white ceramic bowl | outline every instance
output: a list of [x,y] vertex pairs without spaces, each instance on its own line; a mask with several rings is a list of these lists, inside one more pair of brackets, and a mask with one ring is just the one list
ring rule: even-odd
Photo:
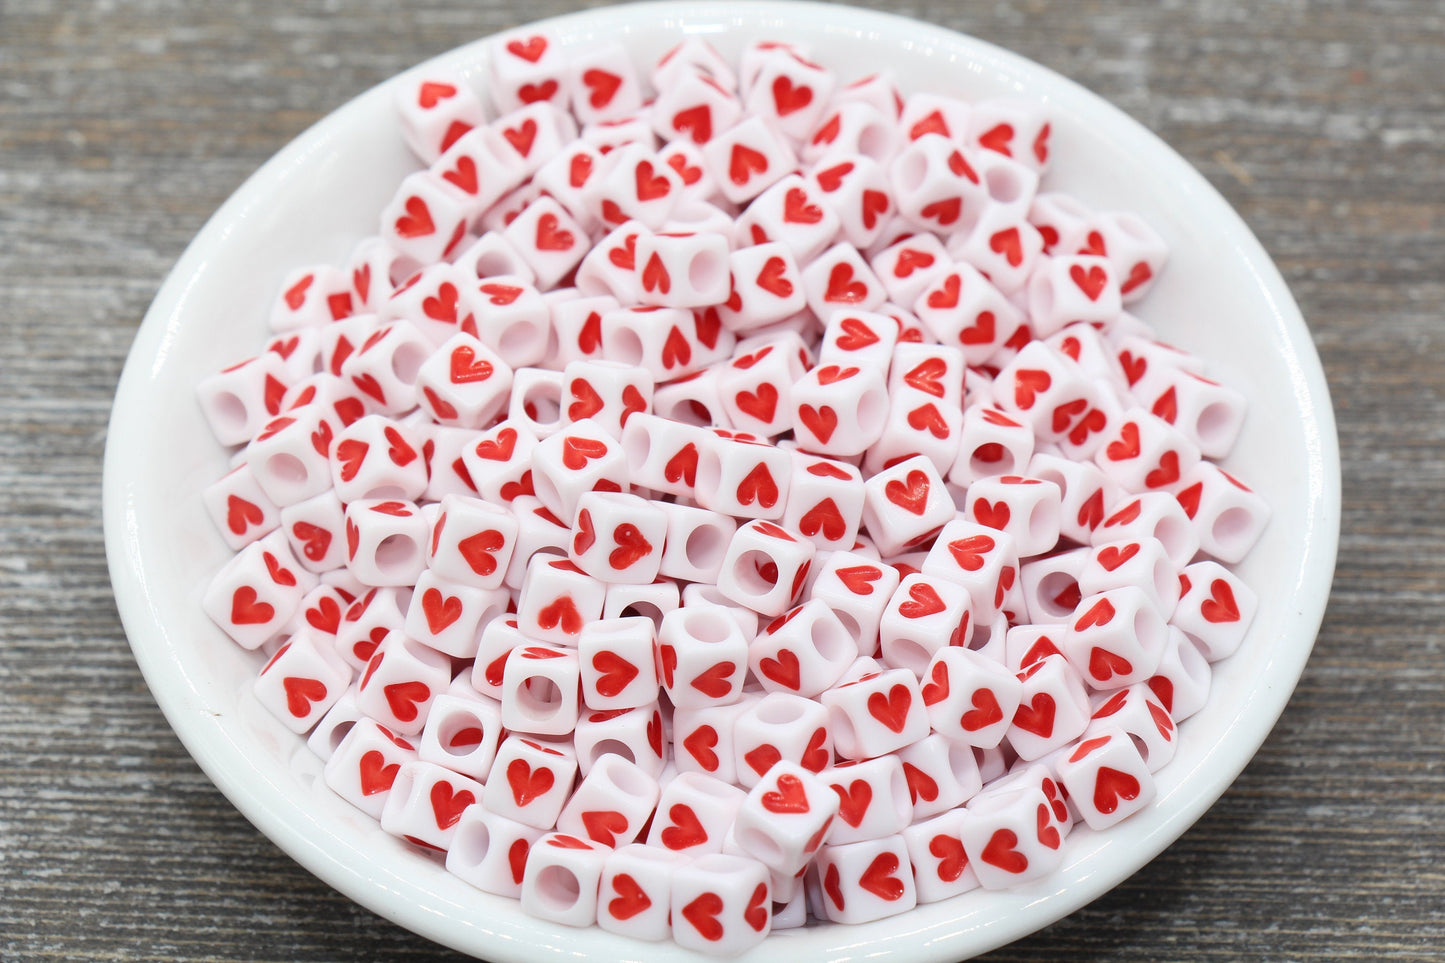
[[[1251,408],[1239,445],[1225,464],[1259,490],[1273,507],[1273,521],[1239,573],[1261,596],[1260,610],[1240,653],[1217,666],[1209,704],[1182,726],[1176,759],[1159,773],[1157,802],[1109,832],[1076,829],[1066,842],[1062,869],[1035,884],[1005,892],[977,892],[861,926],[822,925],[776,934],[748,958],[844,959],[889,955],[914,961],[962,959],[1031,933],[1106,892],[1170,844],[1217,799],[1247,763],[1278,718],[1308,657],[1328,595],[1337,543],[1339,492],[1337,441],[1324,379],[1305,324],[1274,266],[1241,220],[1197,172],[1148,131],[1102,100],[1044,68],[985,43],[922,23],[847,7],[734,1],[613,7],[562,17],[545,24],[567,43],[618,38],[649,63],[684,35],[702,36],[733,56],[749,38],[780,38],[804,43],[846,79],[889,65],[906,91],[933,90],[974,98],[1006,94],[1045,104],[1054,118],[1052,188],[1072,191],[1092,206],[1137,211],[1165,236],[1173,251],[1169,267],[1138,311],[1169,340],[1207,357],[1212,374],[1247,394]],[[288,268],[343,259],[357,239],[376,230],[378,213],[403,175],[413,169],[392,113],[395,79],[367,92],[316,124],[267,163],[224,204],[183,255],[143,321],[120,383],[111,420],[104,474],[105,535],[115,594],[135,656],[162,710],[199,765],[248,819],[299,862],[349,897],[427,938],[492,960],[692,958],[673,944],[641,944],[591,929],[573,930],[526,918],[515,903],[475,891],[324,788],[320,763],[256,703],[249,690],[260,657],[233,646],[200,611],[202,588],[228,555],[202,508],[198,493],[225,470],[226,455],[210,436],[192,394],[198,378],[255,351],[265,334],[265,309]],[[432,61],[460,69],[481,88],[487,52],[480,40]]]

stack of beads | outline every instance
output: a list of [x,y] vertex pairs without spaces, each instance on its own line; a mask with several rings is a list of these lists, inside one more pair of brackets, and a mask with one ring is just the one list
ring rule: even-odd
[[1220,467],[1244,420],[1242,395],[1205,377],[1203,361],[1160,342],[1132,311],[1165,266],[1165,242],[1139,218],[1042,189],[1052,160],[1049,117],[1035,104],[901,92],[885,72],[845,84],[794,44],[755,41],[731,64],[700,39],[685,40],[643,74],[618,43],[567,50],[547,32],[522,31],[493,42],[485,102],[461,76],[435,70],[398,85],[405,141],[424,167],[407,177],[346,264],[302,266],[282,281],[263,351],[204,380],[198,399],[233,465],[203,498],[234,558],[212,578],[203,607],[237,645],[266,654],[254,694],[325,761],[325,783],[391,833],[444,856],[454,874],[545,919],[730,955],[810,919],[857,924],[979,888],[1007,888],[1051,874],[1076,823],[1104,830],[1149,804],[1182,722],[1205,703],[1211,666],[1241,645],[1257,596],[1232,573],[1268,521],[1264,501]]

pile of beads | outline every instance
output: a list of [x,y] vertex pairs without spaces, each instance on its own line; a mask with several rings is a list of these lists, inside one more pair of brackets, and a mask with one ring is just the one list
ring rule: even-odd
[[462,76],[433,70],[399,85],[401,128],[424,168],[408,176],[346,265],[302,267],[282,281],[264,351],[203,381],[198,397],[218,441],[235,449],[231,470],[203,498],[234,557],[210,582],[203,608],[239,646],[266,653],[255,696],[325,761],[325,783],[387,830],[445,858],[452,873],[545,919],[731,955],[809,919],[864,923],[978,888],[1004,888],[1051,874],[1075,823],[1104,830],[1149,804],[1182,722],[1205,703],[1211,668],[1241,645],[1257,596],[1232,573],[1268,520],[1265,503],[1215,463],[1231,451],[1245,402],[1130,312],[1165,266],[1166,245],[1142,220],[1039,188],[1051,160],[1049,118],[1034,104],[901,92],[885,72],[844,85],[795,45],[751,42],[735,66],[697,38],[681,42],[643,77],[618,43],[567,51],[547,32],[520,31],[493,42],[487,88],[494,120]]

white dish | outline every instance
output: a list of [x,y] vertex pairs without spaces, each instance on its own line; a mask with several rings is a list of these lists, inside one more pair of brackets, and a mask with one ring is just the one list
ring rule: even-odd
[[[1305,665],[1328,597],[1338,537],[1339,479],[1337,440],[1325,382],[1306,327],[1277,270],[1241,220],[1200,174],[1144,128],[1099,98],[1036,64],[977,40],[917,22],[847,7],[726,1],[609,7],[545,22],[566,43],[619,38],[648,63],[686,34],[703,36],[731,56],[753,37],[801,41],[846,79],[888,65],[906,91],[932,89],[972,98],[1004,94],[1045,103],[1052,114],[1057,169],[1046,183],[1100,207],[1137,211],[1170,241],[1172,261],[1139,312],[1169,340],[1208,358],[1213,375],[1247,394],[1251,408],[1237,449],[1224,464],[1258,489],[1273,507],[1273,521],[1239,574],[1260,593],[1260,610],[1240,653],[1218,665],[1208,705],[1182,726],[1177,756],[1159,775],[1157,802],[1107,833],[1078,829],[1067,839],[1063,869],[1033,885],[1005,892],[975,892],[868,925],[818,926],[776,934],[746,959],[851,959],[895,954],[913,961],[959,960],[1031,933],[1103,894],[1134,872],[1187,829],[1229,786],[1273,727]],[[490,960],[694,958],[675,945],[636,943],[595,929],[572,930],[526,918],[516,903],[476,891],[330,793],[320,780],[321,764],[253,700],[249,688],[261,657],[233,646],[200,610],[200,593],[228,554],[201,506],[200,491],[223,472],[227,454],[213,442],[193,397],[199,378],[256,350],[265,334],[265,310],[286,271],[304,263],[339,262],[359,238],[375,231],[378,213],[401,178],[413,168],[393,115],[394,78],[338,109],[283,149],[226,202],[191,244],[160,291],[140,328],[117,392],[106,453],[104,487],[106,545],[118,607],[138,662],[166,718],[209,777],[258,828],[313,873],[358,902],[425,937]],[[481,89],[487,52],[481,40],[432,61],[460,69]]]

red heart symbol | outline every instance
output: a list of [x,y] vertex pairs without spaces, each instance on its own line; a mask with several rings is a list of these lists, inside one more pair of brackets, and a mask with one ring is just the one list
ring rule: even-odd
[[826,728],[819,727],[813,734],[802,756],[801,765],[815,773],[820,772],[832,762],[832,754],[825,745],[828,735]]
[[776,747],[765,744],[752,749],[750,749],[743,753],[743,759],[757,775],[767,775],[767,771],[773,768],[783,756]]
[[735,358],[732,362],[733,367],[743,370],[749,369],[757,363],[768,356],[772,350],[771,345],[754,352]]
[[559,627],[564,634],[573,635],[580,633],[583,625],[583,619],[571,597],[563,594],[538,612],[538,624],[540,628],[548,630]]
[[941,226],[949,226],[959,219],[962,207],[962,198],[955,197],[934,201],[924,206],[920,212],[920,217],[936,219]]
[[423,395],[438,421],[457,419],[458,415],[457,409],[448,402],[443,399],[429,386],[422,386]]
[[448,781],[441,780],[433,784],[429,796],[437,828],[444,831],[456,825],[465,809],[476,802],[476,796],[469,790],[456,791]]
[[918,619],[944,611],[945,605],[936,590],[930,585],[924,582],[917,582],[910,587],[908,600],[903,601],[899,606],[899,613],[904,617],[910,619]]
[[722,698],[732,691],[733,685],[730,679],[737,667],[733,661],[723,661],[713,665],[692,679],[689,685],[711,698]]
[[[1159,733],[1166,741],[1171,740],[1175,725],[1168,712],[1162,707],[1146,700],[1146,705]],[[1152,680],[1150,688],[1153,689]]]
[[904,480],[893,479],[888,481],[884,490],[885,497],[894,504],[915,515],[922,516],[926,508],[931,486],[927,473],[919,469],[911,469]]
[[1040,369],[1020,369],[1015,372],[1015,400],[1018,407],[1025,410],[1031,409],[1035,402],[1036,393],[1047,390],[1052,384],[1052,378],[1048,372]]
[[663,346],[661,357],[662,362],[666,368],[689,364],[691,360],[691,347],[685,335],[677,326],[673,326]]
[[438,635],[462,616],[463,606],[460,597],[446,596],[437,588],[429,588],[422,595],[422,607],[429,629],[433,635]]
[[600,695],[611,698],[619,695],[639,674],[639,669],[626,659],[611,651],[605,650],[594,654],[592,661],[593,668],[602,673],[594,686]]
[[1086,237],[1086,244],[1077,253],[1081,255],[1089,255],[1102,257],[1107,256],[1107,250],[1104,238],[1098,231],[1090,231]]
[[958,565],[966,571],[978,571],[984,565],[984,554],[993,550],[996,543],[992,537],[985,535],[975,535],[949,542],[947,547]]
[[712,138],[711,110],[707,105],[698,105],[677,112],[672,119],[672,126],[680,133],[689,133],[695,143],[704,144]]
[[[817,173],[813,176],[824,192],[834,192],[841,187],[844,177],[853,171],[855,166],[853,162],[844,162]],[[886,208],[886,194],[885,196],[885,210]]]
[[311,711],[312,704],[325,698],[327,694],[327,687],[318,680],[309,678],[283,677],[283,687],[286,697],[288,711],[298,719],[305,718]]
[[838,569],[835,574],[848,590],[856,595],[871,595],[873,591],[872,583],[882,578],[882,571],[874,566],[864,565]]
[[944,310],[954,308],[958,306],[961,289],[961,277],[957,274],[949,274],[944,280],[941,287],[934,289],[929,295],[926,302],[928,306],[935,309]]
[[615,919],[624,921],[633,917],[650,907],[653,903],[633,877],[626,873],[619,873],[613,877],[612,884],[616,897],[608,902],[608,911]]
[[[1174,688],[1171,680],[1161,675],[1156,675],[1147,681],[1148,687],[1163,704],[1166,711],[1172,710],[1173,692]],[[1156,716],[1156,723],[1159,721]]]
[[494,283],[484,283],[479,286],[479,290],[485,294],[490,295],[489,300],[491,304],[499,306],[508,306],[515,302],[524,292],[521,287]]
[[1121,287],[1121,294],[1127,295],[1150,280],[1154,275],[1148,263],[1140,261],[1134,264]]
[[836,863],[830,863],[824,876],[824,890],[839,910],[843,910],[845,905],[844,898],[841,888],[839,871]]
[[1103,490],[1099,489],[1094,492],[1081,506],[1077,516],[1078,525],[1084,526],[1091,530],[1095,529],[1103,519],[1104,509]]
[[838,784],[833,784],[832,789],[840,798],[839,815],[845,822],[856,829],[861,825],[872,799],[872,788],[870,783],[863,779],[858,779],[851,782],[847,789]]
[[796,691],[800,688],[801,683],[799,659],[791,650],[783,649],[777,653],[777,658],[764,657],[760,660],[759,671],[761,675],[777,684]]
[[388,454],[391,460],[399,467],[403,467],[407,465],[417,457],[417,453],[413,447],[409,445],[398,430],[389,426],[384,429],[384,437],[389,443]]
[[[508,427],[500,430],[495,439],[481,440],[475,447],[475,453],[479,458],[498,461],[507,461],[512,457],[518,437],[517,431],[513,428]],[[338,446],[338,454],[341,452]],[[347,478],[343,473],[343,479]]]
[[458,91],[454,85],[439,82],[425,81],[419,86],[418,103],[424,109],[431,109],[441,100],[454,96]]
[[639,201],[646,202],[667,196],[671,189],[671,182],[664,176],[655,174],[655,170],[651,162],[647,160],[643,160],[636,166],[634,175],[636,195]]
[[798,408],[798,420],[805,427],[817,438],[820,443],[827,444],[838,425],[838,417],[832,408],[826,405],[816,409],[812,405],[804,404]]
[[299,310],[304,303],[306,292],[314,280],[314,275],[308,273],[290,287],[284,294],[285,303],[293,311]]
[[394,226],[396,233],[402,237],[410,239],[427,235],[436,231],[427,203],[419,197],[411,196],[404,203],[405,214],[395,220]]
[[708,835],[692,808],[685,804],[679,803],[670,807],[668,814],[670,825],[663,829],[659,838],[665,847],[674,850],[680,850],[703,844],[708,841]]
[[359,762],[360,784],[363,796],[371,796],[388,790],[392,787],[400,767],[397,762],[386,766],[384,754],[377,750],[370,750],[363,754]]
[[824,300],[837,303],[857,303],[862,301],[868,296],[868,287],[864,282],[854,279],[854,271],[852,265],[846,262],[841,262],[834,265],[830,271],[827,288],[824,294]]
[[339,629],[341,614],[340,607],[334,599],[327,597],[322,597],[314,608],[308,609],[306,613],[306,622],[321,631],[334,635]]
[[806,192],[801,187],[794,187],[789,189],[785,196],[784,203],[784,221],[789,223],[810,224],[817,224],[823,219],[823,211],[819,206],[809,203]]
[[600,458],[607,454],[608,447],[605,441],[579,436],[570,436],[564,439],[562,450],[562,460],[565,467],[574,471],[579,471],[586,467],[589,460]]
[[978,139],[979,145],[986,148],[1011,157],[1010,145],[1015,133],[1013,127],[1006,123],[1000,123],[983,134]]
[[[847,526],[834,500],[829,496],[814,506],[799,519],[799,530],[805,535],[811,538],[821,533],[826,540],[835,542],[844,538],[847,532]],[[881,575],[876,569],[874,579]]]
[[936,662],[933,667],[930,674],[931,681],[923,686],[922,696],[925,706],[930,706],[943,701],[949,696],[950,688],[947,665],[943,662]]
[[724,928],[717,918],[724,908],[723,900],[715,893],[705,892],[688,903],[682,908],[681,913],[701,936],[710,941],[720,941],[724,934]]
[[1051,824],[1050,815],[1050,806],[1041,802],[1037,807],[1036,818],[1036,834],[1040,843],[1051,849],[1058,849],[1061,843],[1061,835],[1058,829]]
[[477,359],[474,351],[469,345],[461,345],[453,350],[450,359],[450,379],[455,385],[488,380],[494,372],[492,364],[484,359]]
[[514,55],[534,64],[538,62],[545,52],[548,45],[547,38],[535,34],[524,41],[519,39],[510,41],[506,46],[507,50]]
[[569,167],[569,183],[574,189],[582,187],[590,177],[593,169],[593,160],[590,154],[578,153],[572,157]]
[[588,99],[590,104],[593,108],[600,109],[606,107],[612,100],[622,83],[622,78],[615,74],[598,68],[592,68],[583,72],[581,80],[591,91]]
[[732,149],[729,170],[729,176],[733,183],[740,186],[746,185],[754,172],[761,174],[767,171],[769,165],[765,155],[740,143],[734,145]]
[[931,802],[937,799],[938,793],[938,786],[936,781],[925,772],[909,763],[905,762],[903,767],[912,803],[916,805],[920,797],[926,802]]
[[500,531],[488,529],[460,540],[458,544],[458,549],[469,566],[477,575],[484,577],[496,572],[497,562],[493,554],[504,546],[505,540]]
[[1023,262],[1024,254],[1018,228],[1010,227],[993,235],[990,239],[990,248],[995,252],[1003,255],[1010,266],[1017,267]]
[[804,108],[812,102],[813,96],[811,88],[806,86],[795,86],[789,77],[782,75],[774,79],[771,88],[777,115],[782,117]]
[[701,168],[687,165],[687,156],[679,152],[667,157],[666,161],[680,176],[685,186],[690,186],[696,183],[701,179],[703,172]]
[[1139,457],[1139,426],[1130,421],[1126,421],[1118,433],[1118,440],[1109,442],[1103,453],[1115,461],[1120,461]]
[[934,255],[925,251],[920,251],[910,248],[905,248],[899,252],[895,262],[893,272],[896,278],[905,278],[910,276],[915,270],[932,266],[936,259]]
[[1010,873],[1020,874],[1026,871],[1029,865],[1027,857],[1015,848],[1018,842],[1018,837],[1012,830],[1000,829],[993,833],[980,856],[983,861]]
[[970,701],[975,708],[964,712],[960,720],[961,727],[969,731],[977,731],[1001,721],[1004,717],[996,697],[991,689],[984,687],[974,691]]
[[1121,799],[1127,801],[1137,798],[1141,788],[1138,779],[1132,775],[1106,766],[1101,766],[1097,774],[1093,802],[1096,810],[1105,816],[1115,812]]
[[455,169],[442,172],[442,177],[464,192],[470,194],[476,194],[479,188],[478,173],[475,163],[470,156],[463,155],[458,159]]
[[718,772],[718,755],[714,751],[718,744],[718,732],[711,726],[697,726],[682,742],[682,748],[687,750],[698,763],[698,765],[710,772]]
[[1151,409],[1151,413],[1172,425],[1177,420],[1177,398],[1174,387],[1172,385],[1156,399]]
[[1178,453],[1171,449],[1164,452],[1160,457],[1157,467],[1145,475],[1145,486],[1152,489],[1162,487],[1178,480],[1180,476],[1179,460]]
[[871,693],[867,701],[869,713],[894,733],[901,733],[905,727],[912,701],[910,691],[906,685],[900,683],[894,685],[886,696],[881,692]]
[[945,387],[941,380],[947,373],[947,363],[943,358],[932,357],[924,360],[904,375],[904,382],[915,389],[940,399],[945,396]]
[[681,482],[690,487],[695,486],[698,461],[698,449],[694,443],[689,442],[673,456],[668,461],[664,467],[664,476],[669,483],[676,484]]
[[1129,386],[1132,387],[1144,374],[1147,369],[1147,358],[1141,357],[1135,358],[1129,350],[1121,351],[1118,358]]
[[570,392],[574,401],[568,406],[568,418],[574,422],[590,417],[603,409],[604,403],[601,397],[586,379],[576,378],[570,384]]
[[995,314],[990,311],[983,311],[978,314],[974,324],[963,329],[960,333],[960,343],[967,345],[985,344],[992,342],[995,336]]
[[654,547],[633,523],[623,523],[614,529],[613,538],[617,546],[609,556],[609,561],[614,570],[623,571],[650,554]]
[[866,230],[872,230],[875,226],[879,217],[887,213],[890,208],[890,201],[887,194],[876,190],[868,189],[863,192],[861,204],[863,222]]
[[1108,518],[1104,523],[1104,527],[1111,527],[1115,525],[1127,524],[1137,519],[1141,513],[1142,507],[1140,501],[1135,499]]
[[934,110],[914,124],[909,131],[910,140],[916,140],[929,133],[939,134],[951,138],[951,131],[940,110]]
[[879,343],[879,338],[873,330],[861,319],[854,317],[845,317],[840,324],[841,335],[837,339],[835,343],[839,349],[847,351],[858,350]]
[[1035,695],[1030,702],[1021,704],[1016,711],[1012,721],[1013,725],[1025,731],[1046,739],[1052,734],[1056,715],[1056,703],[1050,694],[1041,692]]
[[1109,545],[1099,550],[1096,557],[1100,565],[1108,571],[1112,572],[1137,555],[1141,547],[1136,543],[1131,543],[1121,548],[1115,545]]
[[975,184],[979,183],[979,176],[968,163],[961,152],[954,150],[948,158],[948,165],[951,172],[958,176],[965,177]]
[[535,799],[545,794],[553,788],[555,776],[550,768],[540,767],[534,770],[525,759],[515,758],[506,767],[506,777],[516,805],[520,807],[527,805]]
[[258,601],[258,593],[251,586],[241,586],[234,591],[230,618],[233,625],[264,624],[272,620],[275,614],[275,608],[267,602]]
[[525,83],[518,90],[518,98],[523,104],[527,104],[549,100],[557,93],[559,86],[555,79],[549,79],[540,84]]
[[643,289],[650,292],[655,290],[665,294],[669,292],[671,286],[670,275],[658,254],[654,252],[650,256],[641,276]]
[[797,814],[806,813],[811,810],[805,788],[798,777],[790,773],[784,773],[777,778],[777,790],[764,793],[761,798],[763,808],[777,814]]
[[394,717],[400,722],[412,722],[419,716],[418,704],[431,698],[431,690],[427,685],[419,681],[411,680],[384,686],[383,692]]
[[1081,265],[1076,264],[1070,267],[1070,278],[1079,289],[1092,301],[1097,300],[1103,291],[1108,279],[1105,271],[1100,265],[1092,265],[1087,270]]
[[859,886],[885,901],[896,901],[904,895],[905,885],[901,879],[894,875],[898,871],[900,864],[898,856],[891,852],[883,852],[876,855],[859,879]]
[[542,251],[569,251],[575,243],[575,237],[571,232],[560,228],[558,216],[551,212],[545,212],[538,218],[535,236],[535,243],[537,248]]
[[1096,625],[1101,626],[1109,623],[1114,617],[1116,613],[1115,608],[1107,598],[1101,598],[1093,606],[1078,619],[1075,625],[1075,631],[1082,631]]
[[748,906],[744,913],[744,919],[756,932],[762,932],[768,924],[770,916],[769,911],[766,905],[769,893],[767,883],[759,883],[753,893]]
[[840,113],[834,113],[826,123],[818,129],[811,140],[811,144],[815,146],[832,143],[837,137],[841,130],[841,117]]
[[609,847],[615,847],[617,843],[616,836],[626,832],[629,823],[623,814],[614,810],[583,812],[580,818],[590,839]]
[[786,278],[786,264],[782,257],[773,256],[766,261],[756,280],[757,286],[779,298],[787,298],[791,296],[794,290],[792,282]]
[[637,238],[636,233],[625,237],[624,247],[611,249],[608,254],[609,261],[614,265],[628,271],[635,270],[635,246]]
[[529,853],[530,845],[527,839],[525,837],[514,840],[508,850],[508,861],[514,884],[520,885],[524,877],[526,861]]
[[1074,417],[1086,411],[1088,404],[1087,399],[1079,398],[1056,406],[1052,413],[1051,425],[1054,432],[1062,432],[1067,429]]
[[941,834],[933,837],[929,844],[929,853],[940,860],[937,870],[938,878],[944,882],[953,882],[959,879],[967,865],[967,858],[961,841],[956,837]]
[[1201,613],[1205,620],[1212,623],[1233,622],[1238,621],[1240,617],[1238,606],[1230,584],[1222,579],[1214,579],[1211,583],[1211,597],[1201,604]]
[[762,508],[771,508],[776,505],[779,497],[779,489],[766,464],[760,462],[749,472],[739,484],[736,493],[739,504],[747,506],[757,502]]
[[227,502],[227,526],[233,533],[240,535],[244,533],[249,524],[260,524],[264,519],[264,515],[261,509],[253,503],[234,495],[229,495]]
[[977,498],[972,505],[975,520],[981,525],[998,530],[1003,530],[1007,525],[1011,516],[1011,510],[1007,503],[1002,500],[992,503],[982,498]]
[[590,313],[578,334],[578,346],[580,351],[589,356],[596,352],[600,347],[601,341],[601,314],[595,311]]

